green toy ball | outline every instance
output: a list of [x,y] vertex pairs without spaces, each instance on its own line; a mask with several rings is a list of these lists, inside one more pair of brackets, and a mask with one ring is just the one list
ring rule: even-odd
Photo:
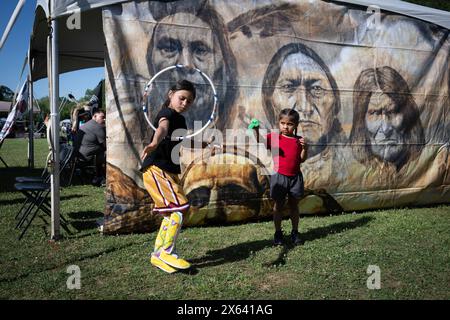
[[248,129],[252,129],[257,128],[261,125],[260,124],[259,120],[253,118],[250,123],[248,127]]

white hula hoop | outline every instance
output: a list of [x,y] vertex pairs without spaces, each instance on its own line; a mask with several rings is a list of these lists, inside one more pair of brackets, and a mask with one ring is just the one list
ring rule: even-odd
[[151,122],[147,114],[148,109],[147,108],[147,104],[146,102],[148,98],[149,93],[153,86],[153,83],[158,76],[165,72],[176,68],[180,69],[183,68],[188,69],[192,69],[199,73],[203,77],[207,80],[212,89],[214,98],[214,103],[211,115],[205,125],[197,131],[185,136],[173,137],[169,137],[173,141],[182,141],[180,140],[191,138],[195,136],[200,133],[208,127],[213,120],[217,109],[218,99],[215,87],[211,80],[207,75],[197,68],[191,68],[184,65],[179,64],[177,65],[170,66],[161,70],[152,77],[145,87],[143,98],[142,109],[144,113],[145,118],[150,127],[155,131],[157,131],[155,127]]

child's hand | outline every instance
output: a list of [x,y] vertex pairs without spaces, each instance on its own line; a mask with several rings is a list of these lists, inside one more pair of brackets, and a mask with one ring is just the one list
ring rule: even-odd
[[260,124],[258,119],[253,118],[248,126],[247,133],[247,134],[251,135],[254,133],[251,131],[255,131],[258,137],[259,135],[259,128]]
[[148,155],[149,154],[155,150],[157,146],[158,145],[155,145],[151,143],[152,144],[147,145],[143,150],[141,154],[141,160],[144,160]]
[[306,161],[307,157],[307,152],[308,154],[307,147],[308,147],[306,141],[303,137],[300,137],[299,139],[299,143],[301,146],[301,151],[300,156],[301,162],[302,162]]
[[303,138],[305,137],[301,137],[299,140],[299,142],[302,147],[303,148],[307,148],[307,144],[305,139]]
[[248,129],[259,129],[260,124],[259,121],[260,120],[258,120],[254,118],[253,118],[250,123],[248,127]]

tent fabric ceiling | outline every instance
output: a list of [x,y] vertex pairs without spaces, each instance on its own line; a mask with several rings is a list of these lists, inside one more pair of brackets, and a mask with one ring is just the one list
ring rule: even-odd
[[[58,0],[55,4],[55,9],[52,13],[52,18],[57,18],[59,27],[59,68],[61,73],[94,67],[100,67],[104,65],[104,47],[105,43],[102,20],[102,7],[128,1],[120,0]],[[35,81],[47,77],[47,36],[49,28],[47,21],[50,15],[49,0],[38,0],[35,13],[35,18],[32,37],[30,43],[33,62],[32,79]],[[397,0],[378,0],[376,4],[380,9],[413,17],[430,22],[450,30],[450,12],[425,7]],[[67,17],[79,9],[80,13],[82,28],[70,30],[66,27]],[[332,0],[337,3],[344,3],[368,7],[373,5],[373,0],[354,0],[350,1]]]
[[[105,42],[103,33],[102,16],[102,8],[82,12],[81,18],[82,28],[70,30],[66,27],[67,17],[62,17],[58,18],[59,69],[60,73],[68,72],[86,68],[101,67],[104,65],[104,48]],[[31,55],[33,60],[32,79],[35,81],[47,77],[47,37],[49,30],[45,13],[39,6],[36,10],[33,32],[31,40]]]
[[[55,7],[53,12],[51,14],[51,18],[60,17],[66,15],[72,14],[75,10],[86,11],[97,8],[99,8],[113,4],[130,1],[131,0],[57,0],[55,3]],[[47,17],[50,17],[49,0],[37,0],[37,7],[42,7],[45,12]]]

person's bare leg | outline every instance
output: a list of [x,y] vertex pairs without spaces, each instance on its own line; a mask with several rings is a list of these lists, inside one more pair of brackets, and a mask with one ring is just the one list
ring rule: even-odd
[[284,203],[282,202],[276,202],[273,209],[273,219],[275,228],[274,241],[274,245],[282,245],[284,241],[283,242],[283,237],[282,226],[281,227],[283,215],[282,211]]
[[291,222],[292,224],[292,231],[298,231],[299,219],[299,211],[298,206],[299,200],[294,198],[289,197],[288,202],[289,209]]
[[273,208],[273,218],[275,229],[275,231],[281,231],[281,225],[283,216],[282,211],[284,203],[280,201],[281,202],[276,201]]
[[292,230],[290,235],[291,241],[293,245],[297,245],[302,243],[298,230],[299,220],[299,211],[298,206],[299,200],[294,198],[289,198],[288,203],[290,214],[291,221],[292,225]]

